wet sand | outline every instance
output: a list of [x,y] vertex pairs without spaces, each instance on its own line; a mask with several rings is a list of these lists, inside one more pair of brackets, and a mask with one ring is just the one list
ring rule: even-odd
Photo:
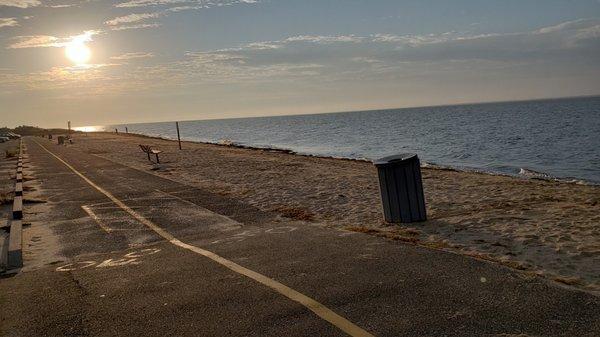
[[[406,242],[454,252],[492,261],[596,293],[600,293],[600,187],[541,180],[528,180],[503,176],[425,168],[423,174],[428,216],[428,222],[405,225],[387,224],[382,219],[377,173],[372,164],[366,162],[302,156],[274,151],[246,149],[208,144],[184,142],[184,151],[178,151],[177,142],[134,135],[95,133],[74,135],[73,148],[190,185],[235,198],[264,210],[278,212],[283,216],[310,221],[319,224],[364,232]],[[139,144],[152,145],[162,150],[160,166],[149,163]]]

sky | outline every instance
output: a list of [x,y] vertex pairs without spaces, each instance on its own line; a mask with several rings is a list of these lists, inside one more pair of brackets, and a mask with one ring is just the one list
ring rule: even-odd
[[600,94],[600,0],[207,0],[0,0],[0,126],[35,125],[46,127],[65,127],[68,120],[77,126],[347,111]]

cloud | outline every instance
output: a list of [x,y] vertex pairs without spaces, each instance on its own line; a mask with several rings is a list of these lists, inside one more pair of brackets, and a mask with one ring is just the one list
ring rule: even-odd
[[64,42],[63,42],[58,38],[53,36],[41,35],[37,35],[35,36],[17,36],[12,39],[14,42],[7,48],[12,49],[28,48],[49,47],[60,47],[64,46]]
[[161,15],[158,13],[133,13],[135,14],[131,14],[124,16],[117,17],[111,20],[105,22],[105,24],[109,25],[110,26],[114,26],[122,24],[137,22],[146,20],[152,18],[157,18]]
[[164,6],[175,5],[179,7],[172,7],[171,11],[179,11],[191,9],[196,9],[227,6],[238,4],[255,4],[260,2],[256,0],[215,0],[211,1],[201,0],[132,0],[116,4],[115,7],[125,8],[155,6]]
[[159,27],[162,25],[158,23],[150,23],[148,24],[143,24],[127,25],[123,25],[111,27],[111,30],[115,31],[128,30],[135,29],[154,28]]
[[[164,63],[146,62],[127,62],[131,60],[151,58],[154,54],[146,52],[131,52],[111,57],[112,62],[124,62],[122,67],[106,67],[82,70],[57,68],[46,74],[31,74],[19,80],[7,75],[0,87],[54,88],[77,88],[79,92],[113,94],[120,95],[135,91],[146,91],[154,89],[212,87],[219,84],[238,85],[248,88],[266,87],[315,89],[319,91],[353,87],[366,88],[372,86],[390,90],[401,85],[407,88],[420,84],[419,90],[438,86],[458,85],[468,89],[471,83],[512,83],[519,80],[544,79],[554,75],[558,78],[591,78],[600,68],[600,20],[577,20],[521,33],[479,35],[459,32],[419,35],[376,34],[370,35],[299,35],[271,41],[259,41],[225,49],[186,52],[180,59]],[[41,35],[16,37],[11,48],[55,47],[62,46],[73,38]],[[115,25],[116,29],[133,29],[155,24]],[[480,82],[469,82],[474,78]]]
[[59,96],[59,98],[66,99],[117,92],[119,89],[131,84],[131,82],[123,83],[125,79],[115,75],[116,69],[121,64],[89,64],[85,65],[61,67],[53,67],[46,71],[35,72],[22,74],[12,73],[4,73],[0,72],[0,93],[5,93],[31,91],[63,92],[64,96]]
[[46,5],[46,7],[53,8],[66,8],[78,6],[79,5],[75,3],[73,4],[64,4],[50,5]]
[[[173,13],[191,10],[195,10],[215,7],[228,6],[241,3],[250,4],[258,3],[258,1],[252,0],[215,0],[211,1],[199,0],[132,0],[115,4],[114,7],[125,8],[129,8],[153,6],[162,6],[167,8],[151,13],[135,13],[123,16],[117,17],[111,20],[106,21],[105,24],[112,27],[109,29],[117,31],[123,30],[160,27],[160,23],[144,23],[129,25],[127,24],[144,21],[149,19],[153,19]],[[168,7],[174,5],[174,7]]]
[[290,37],[284,41],[291,42],[299,42],[297,41],[305,42],[309,42],[321,44],[325,44],[339,42],[354,42],[356,43],[361,42],[365,39],[362,37],[358,37],[353,35],[341,36],[310,36],[305,35],[301,36]]
[[0,0],[0,6],[7,6],[12,7],[25,8],[38,6],[42,3],[41,2],[37,0]]
[[126,60],[144,58],[149,58],[154,57],[154,54],[149,52],[134,52],[130,53],[127,53],[115,56],[110,57],[110,59],[115,60]]
[[0,28],[5,27],[14,27],[19,25],[17,20],[15,19],[17,18],[0,18]]
[[82,42],[88,42],[92,41],[92,36],[101,33],[100,31],[96,31],[90,30],[78,35],[66,37],[58,37],[45,35],[23,36],[18,36],[11,39],[14,42],[7,47],[9,49],[35,48],[52,47],[64,47],[69,43],[76,40]]
[[127,8],[130,7],[141,7],[161,5],[168,5],[173,4],[188,3],[192,1],[184,0],[132,0],[125,2],[116,4],[115,7]]
[[229,81],[287,78],[302,76],[320,76],[328,80],[347,78],[357,75],[374,77],[424,74],[435,69],[446,72],[461,69],[468,71],[481,67],[483,71],[519,67],[525,64],[555,63],[564,65],[572,63],[577,59],[600,67],[600,59],[596,58],[600,50],[600,20],[590,19],[562,23],[558,25],[521,33],[474,35],[456,32],[422,35],[386,35],[378,34],[367,36],[344,35],[332,36],[295,36],[280,40],[256,42],[233,48],[204,52],[187,52],[187,58],[179,66],[189,72],[220,81]]

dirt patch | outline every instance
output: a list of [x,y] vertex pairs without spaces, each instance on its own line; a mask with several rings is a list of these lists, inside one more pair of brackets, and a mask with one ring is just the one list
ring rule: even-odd
[[46,203],[47,201],[42,199],[34,198],[25,198],[23,201],[24,204],[31,204]]
[[303,208],[287,207],[281,207],[276,209],[277,212],[281,213],[281,215],[287,218],[304,221],[313,221],[315,215],[311,212],[308,210]]
[[18,151],[16,150],[5,150],[5,158],[13,158],[17,157]]
[[0,192],[0,205],[2,205],[9,204],[13,202],[13,194],[10,192]]

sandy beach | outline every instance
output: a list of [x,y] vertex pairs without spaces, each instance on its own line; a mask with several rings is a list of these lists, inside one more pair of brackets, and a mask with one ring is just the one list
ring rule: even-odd
[[[382,219],[377,173],[373,165],[366,162],[302,156],[265,150],[242,149],[229,146],[184,142],[182,152],[177,149],[177,142],[128,134],[91,133],[75,135],[72,148],[197,187],[238,199],[266,211],[277,211],[283,216],[318,224],[368,233],[406,242],[454,252],[492,261],[596,293],[600,292],[600,187],[538,180],[528,180],[510,177],[427,168],[422,169],[429,221],[408,225],[387,224]],[[160,166],[150,164],[138,144],[150,145],[163,151]]]

